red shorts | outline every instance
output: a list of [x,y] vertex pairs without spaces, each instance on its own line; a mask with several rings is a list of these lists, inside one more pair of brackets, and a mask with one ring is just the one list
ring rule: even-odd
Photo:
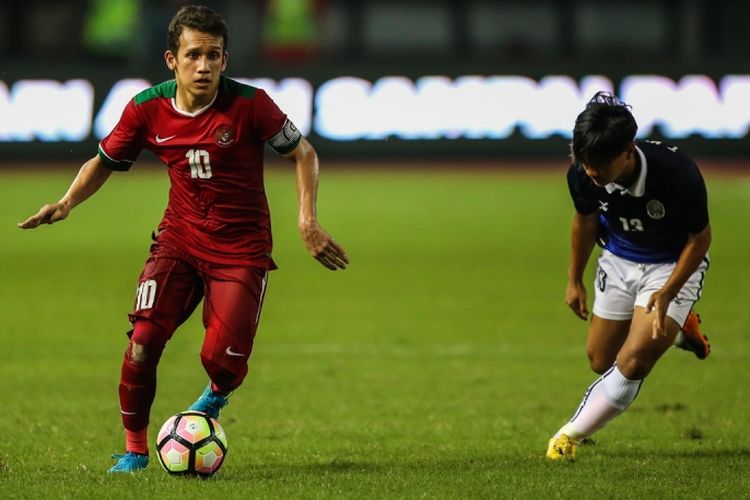
[[246,363],[251,353],[267,283],[267,271],[259,268],[222,266],[199,261],[175,252],[164,251],[163,247],[155,246],[146,262],[139,281],[134,309],[130,316],[131,322],[135,323],[140,319],[148,319],[163,330],[168,340],[176,329],[190,316],[203,298],[203,323],[207,331],[200,356],[229,364]]

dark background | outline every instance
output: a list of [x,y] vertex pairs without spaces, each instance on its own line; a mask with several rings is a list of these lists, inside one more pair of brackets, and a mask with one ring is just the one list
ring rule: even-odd
[[[617,85],[622,77],[635,74],[658,74],[677,80],[685,75],[702,74],[717,80],[725,75],[750,73],[750,63],[744,53],[749,38],[746,23],[750,16],[750,3],[730,0],[656,0],[652,1],[548,0],[451,0],[347,1],[339,0],[253,1],[203,1],[224,15],[230,27],[228,75],[275,78],[304,77],[315,85],[344,74],[373,80],[390,74],[416,78],[426,75],[521,75],[536,79],[550,75],[605,75]],[[113,83],[123,78],[141,77],[156,83],[171,77],[163,62],[167,24],[179,6],[189,2],[133,0],[5,1],[0,5],[0,80],[10,87],[17,79],[88,79],[97,87],[95,110]],[[404,157],[429,158],[545,158],[565,152],[567,139],[528,140],[517,134],[507,140],[363,141],[340,143],[313,136],[313,142],[322,154],[346,159]],[[95,146],[94,139],[80,143],[0,143],[4,159],[90,154]],[[699,156],[740,159],[750,154],[750,141],[691,137],[677,142]]]

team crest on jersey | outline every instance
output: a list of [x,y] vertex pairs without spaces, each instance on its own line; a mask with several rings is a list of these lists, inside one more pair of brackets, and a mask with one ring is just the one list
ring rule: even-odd
[[221,125],[217,127],[214,133],[215,139],[217,144],[222,147],[228,147],[234,142],[235,138],[235,132],[233,128],[229,125]]
[[647,204],[646,208],[648,216],[654,219],[662,219],[665,215],[665,207],[660,201],[656,200],[650,200]]

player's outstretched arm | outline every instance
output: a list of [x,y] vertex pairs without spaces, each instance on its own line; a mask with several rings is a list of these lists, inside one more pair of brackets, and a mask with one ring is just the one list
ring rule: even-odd
[[66,218],[72,209],[90,197],[104,184],[113,171],[103,164],[99,156],[95,156],[82,166],[67,192],[58,202],[42,206],[36,214],[17,224],[20,229],[33,229],[42,224],[51,224]]
[[311,144],[303,137],[295,149],[284,157],[296,163],[296,180],[299,209],[299,227],[302,239],[311,255],[330,270],[345,269],[349,262],[347,254],[317,222],[316,203],[319,166],[318,156]]

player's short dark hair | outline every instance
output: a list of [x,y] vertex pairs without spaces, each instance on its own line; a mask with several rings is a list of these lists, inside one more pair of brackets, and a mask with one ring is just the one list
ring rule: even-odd
[[588,103],[585,109],[577,117],[574,128],[571,149],[573,159],[594,167],[606,165],[624,152],[634,139],[637,131],[637,124],[630,110],[630,106],[624,103],[609,92],[601,91],[596,93]]
[[188,5],[180,8],[171,21],[169,25],[167,37],[167,47],[173,54],[177,54],[179,46],[179,38],[185,28],[190,29],[215,36],[221,36],[223,40],[223,47],[226,52],[228,45],[228,29],[225,21],[218,13],[207,7],[199,5]]

